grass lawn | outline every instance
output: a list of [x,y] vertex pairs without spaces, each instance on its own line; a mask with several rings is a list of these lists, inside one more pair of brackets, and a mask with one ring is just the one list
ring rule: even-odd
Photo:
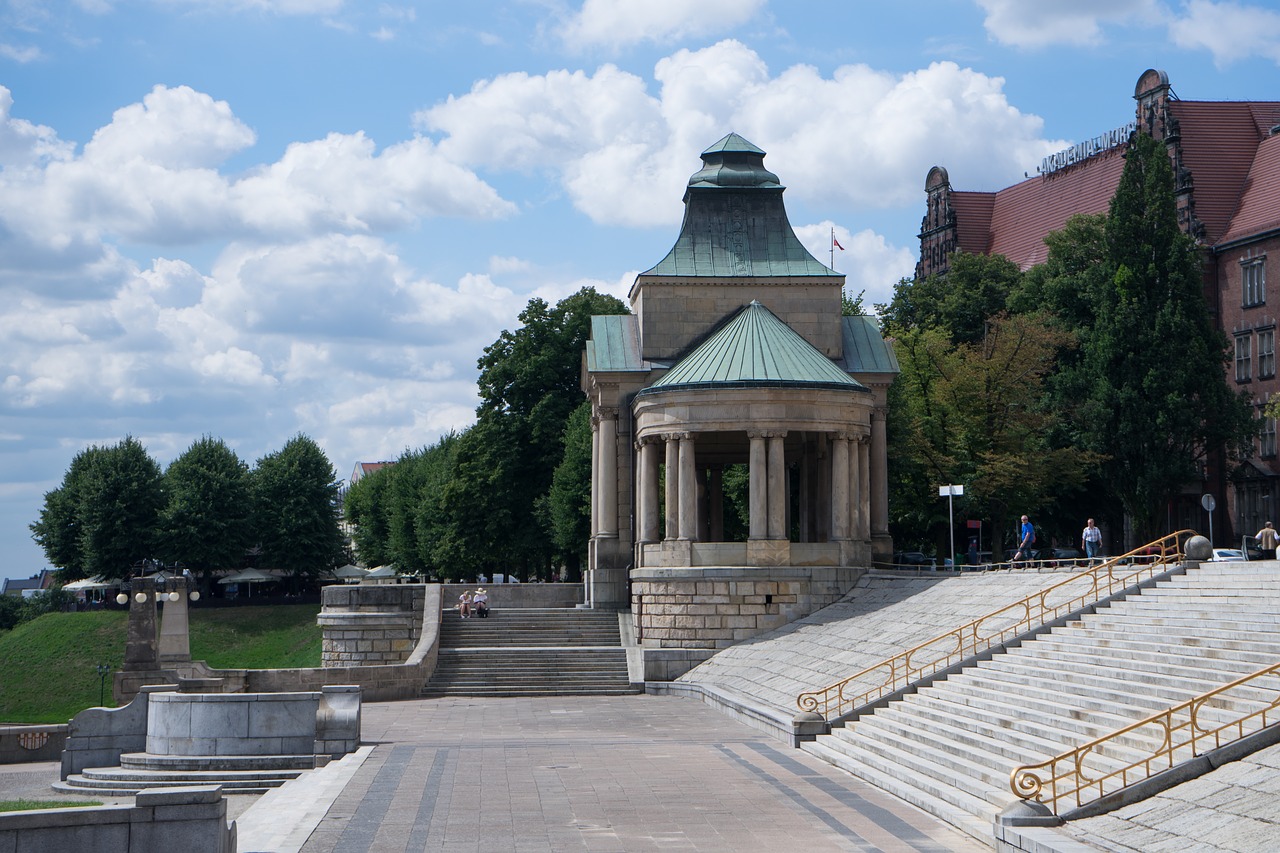
[[[64,723],[82,709],[99,705],[100,687],[97,665],[108,664],[115,673],[122,665],[127,635],[127,614],[123,611],[47,614],[0,635],[0,723]],[[321,631],[316,622],[319,604],[195,609],[190,610],[191,650],[193,659],[203,659],[216,668],[286,668],[319,666],[321,658]],[[104,696],[106,706],[114,706],[111,696],[112,675],[107,675]]]
[[81,800],[71,801],[43,801],[18,799],[20,800],[0,800],[0,812],[8,812],[43,809],[101,806],[102,802]]

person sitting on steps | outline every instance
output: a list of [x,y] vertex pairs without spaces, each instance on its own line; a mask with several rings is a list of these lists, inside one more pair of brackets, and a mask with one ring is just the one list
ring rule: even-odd
[[481,618],[487,618],[489,611],[489,601],[487,591],[483,586],[476,590],[473,600],[476,615]]
[[458,607],[461,618],[469,618],[472,612],[473,596],[470,590],[464,590],[459,599],[459,603]]

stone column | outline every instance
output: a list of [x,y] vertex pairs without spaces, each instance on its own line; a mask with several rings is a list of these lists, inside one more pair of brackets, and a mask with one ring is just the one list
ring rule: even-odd
[[185,577],[180,576],[172,582],[173,591],[167,594],[157,593],[165,596],[161,613],[158,643],[159,658],[162,665],[190,662],[188,599],[189,586]]
[[618,534],[617,453],[616,427],[617,423],[617,410],[601,408],[599,430],[600,460],[599,475],[597,480],[601,493],[599,504],[598,536],[605,538],[616,538]]
[[127,671],[151,671],[159,668],[158,632],[155,582],[153,578],[138,577],[130,580],[128,626],[126,648],[122,670]]
[[591,419],[592,433],[592,449],[591,458],[592,462],[591,481],[591,518],[590,529],[592,538],[596,536],[600,528],[600,517],[599,506],[601,494],[600,485],[600,473],[601,453],[599,423],[599,416],[594,413]]
[[639,445],[639,515],[640,541],[648,543],[659,541],[658,482],[658,458],[656,444],[654,438],[644,438]]
[[664,540],[673,540],[679,538],[679,494],[678,453],[679,449],[678,436],[674,434],[665,434],[663,438],[665,442],[665,521]]
[[786,520],[786,478],[784,448],[785,432],[776,432],[769,435],[768,450],[768,472],[767,476],[768,506],[768,538],[774,540],[787,539]]
[[709,541],[718,542],[724,542],[723,487],[723,466],[717,465],[711,467],[708,474]]
[[767,513],[768,509],[765,434],[756,432],[749,432],[750,445],[749,460],[749,539],[763,539],[767,537],[768,530]]
[[888,509],[886,412],[884,408],[878,407],[873,410],[871,422],[870,469],[870,492],[871,534],[873,539],[880,537],[888,538]]
[[849,538],[850,506],[849,474],[850,468],[849,450],[850,444],[849,435],[841,433],[834,436],[832,448],[832,474],[831,501],[832,513],[831,536],[832,540],[844,540]]
[[697,541],[698,537],[697,522],[698,518],[697,507],[697,492],[695,462],[695,449],[692,433],[680,433],[679,438],[679,539]]
[[853,493],[854,497],[854,538],[865,542],[870,540],[870,507],[869,462],[870,443],[867,436],[863,436],[855,443],[856,457],[854,464]]

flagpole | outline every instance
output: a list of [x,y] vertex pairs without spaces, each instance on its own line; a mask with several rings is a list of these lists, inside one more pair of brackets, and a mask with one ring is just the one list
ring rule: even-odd
[[834,246],[835,242],[834,233],[834,228],[832,225],[830,237],[829,250],[831,257],[830,267],[834,272],[834,253],[835,249]]

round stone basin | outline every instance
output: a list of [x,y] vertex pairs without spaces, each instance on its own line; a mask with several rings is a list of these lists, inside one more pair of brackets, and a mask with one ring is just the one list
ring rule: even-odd
[[320,694],[316,692],[259,694],[210,694],[152,693],[149,698],[146,745],[146,752],[156,755],[206,756],[235,755],[311,755],[314,751]]

